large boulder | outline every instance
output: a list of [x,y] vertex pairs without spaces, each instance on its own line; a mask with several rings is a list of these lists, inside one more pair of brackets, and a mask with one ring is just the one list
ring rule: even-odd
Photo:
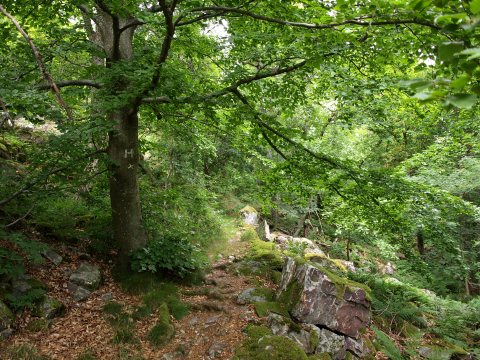
[[354,338],[359,338],[359,331],[367,326],[370,321],[370,302],[368,298],[368,287],[344,278],[329,270],[315,266],[310,262],[297,261],[288,257],[283,269],[281,282],[278,294],[278,299],[287,305],[293,317],[299,322],[317,325]]

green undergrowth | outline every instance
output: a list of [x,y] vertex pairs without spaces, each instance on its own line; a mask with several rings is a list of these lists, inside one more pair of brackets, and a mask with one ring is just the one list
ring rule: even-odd
[[439,352],[461,355],[469,351],[479,357],[480,334],[478,330],[480,326],[480,300],[474,299],[467,303],[463,303],[455,300],[443,298],[410,285],[403,283],[396,279],[387,277],[382,278],[372,274],[349,274],[354,280],[366,283],[372,290],[372,310],[374,322],[379,327],[375,332],[377,336],[377,346],[381,346],[384,352],[394,359],[397,355],[388,334],[392,333],[399,334],[403,337],[402,344],[405,352],[410,356],[417,356],[419,347],[433,347],[432,352]]
[[6,359],[11,360],[48,360],[51,358],[42,354],[32,345],[27,343],[22,343],[24,344],[14,345],[10,346],[6,351]]

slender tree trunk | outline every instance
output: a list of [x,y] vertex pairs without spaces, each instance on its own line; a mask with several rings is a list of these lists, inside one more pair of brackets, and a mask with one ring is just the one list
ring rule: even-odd
[[138,117],[136,109],[128,108],[113,113],[109,115],[110,120],[115,122],[115,129],[109,133],[109,146],[108,151],[109,157],[112,162],[109,182],[110,186],[110,198],[111,202],[114,237],[119,247],[119,264],[122,268],[126,268],[128,264],[128,256],[131,251],[143,247],[146,243],[146,234],[142,224],[138,179],[139,154],[138,147]]

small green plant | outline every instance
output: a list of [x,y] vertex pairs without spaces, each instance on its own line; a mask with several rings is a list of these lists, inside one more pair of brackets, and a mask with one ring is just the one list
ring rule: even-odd
[[386,334],[374,326],[372,326],[372,330],[375,332],[376,336],[375,346],[377,350],[381,351],[386,355],[387,355],[389,359],[396,360],[403,360],[402,354],[400,350],[393,341],[393,340],[389,338]]
[[118,303],[114,301],[111,301],[107,303],[102,307],[102,311],[107,314],[117,316],[121,314],[122,310],[122,304]]
[[122,343],[136,343],[137,341],[132,326],[121,326],[116,329],[113,341],[117,344]]
[[95,360],[97,359],[94,353],[91,349],[87,349],[81,353],[76,359],[77,360]]
[[48,360],[50,357],[40,354],[38,351],[33,345],[27,343],[23,343],[25,344],[16,345],[9,347],[6,352],[7,356],[6,359],[13,360]]
[[48,328],[50,325],[50,321],[46,319],[40,318],[38,319],[32,319],[27,325],[26,329],[31,332],[39,332],[48,329]]

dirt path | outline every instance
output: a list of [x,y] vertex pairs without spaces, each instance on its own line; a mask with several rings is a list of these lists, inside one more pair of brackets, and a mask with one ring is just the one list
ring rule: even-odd
[[77,266],[80,260],[73,254],[65,254],[71,259],[56,267],[49,265],[35,270],[32,275],[47,283],[50,289],[49,295],[58,298],[66,304],[67,310],[65,315],[54,320],[48,329],[35,333],[25,330],[30,317],[26,312],[20,320],[20,330],[0,346],[0,355],[5,349],[5,343],[9,345],[27,343],[34,345],[41,353],[53,359],[75,359],[88,349],[98,359],[189,359],[193,360],[212,359],[230,359],[236,347],[243,339],[242,330],[248,322],[258,322],[252,306],[236,304],[236,298],[241,292],[252,285],[252,279],[229,271],[231,263],[241,258],[246,251],[247,244],[240,242],[240,231],[229,242],[223,258],[213,264],[213,271],[208,274],[204,285],[189,287],[180,287],[183,300],[192,305],[190,313],[180,321],[174,321],[175,337],[164,347],[156,348],[147,341],[147,333],[156,321],[155,315],[135,323],[135,335],[138,340],[135,344],[114,344],[112,340],[114,335],[113,329],[106,319],[102,309],[107,297],[123,305],[128,310],[141,303],[141,296],[127,295],[112,279],[109,265],[100,264],[105,280],[104,284],[85,302],[74,302],[67,290],[66,285],[70,271]]

